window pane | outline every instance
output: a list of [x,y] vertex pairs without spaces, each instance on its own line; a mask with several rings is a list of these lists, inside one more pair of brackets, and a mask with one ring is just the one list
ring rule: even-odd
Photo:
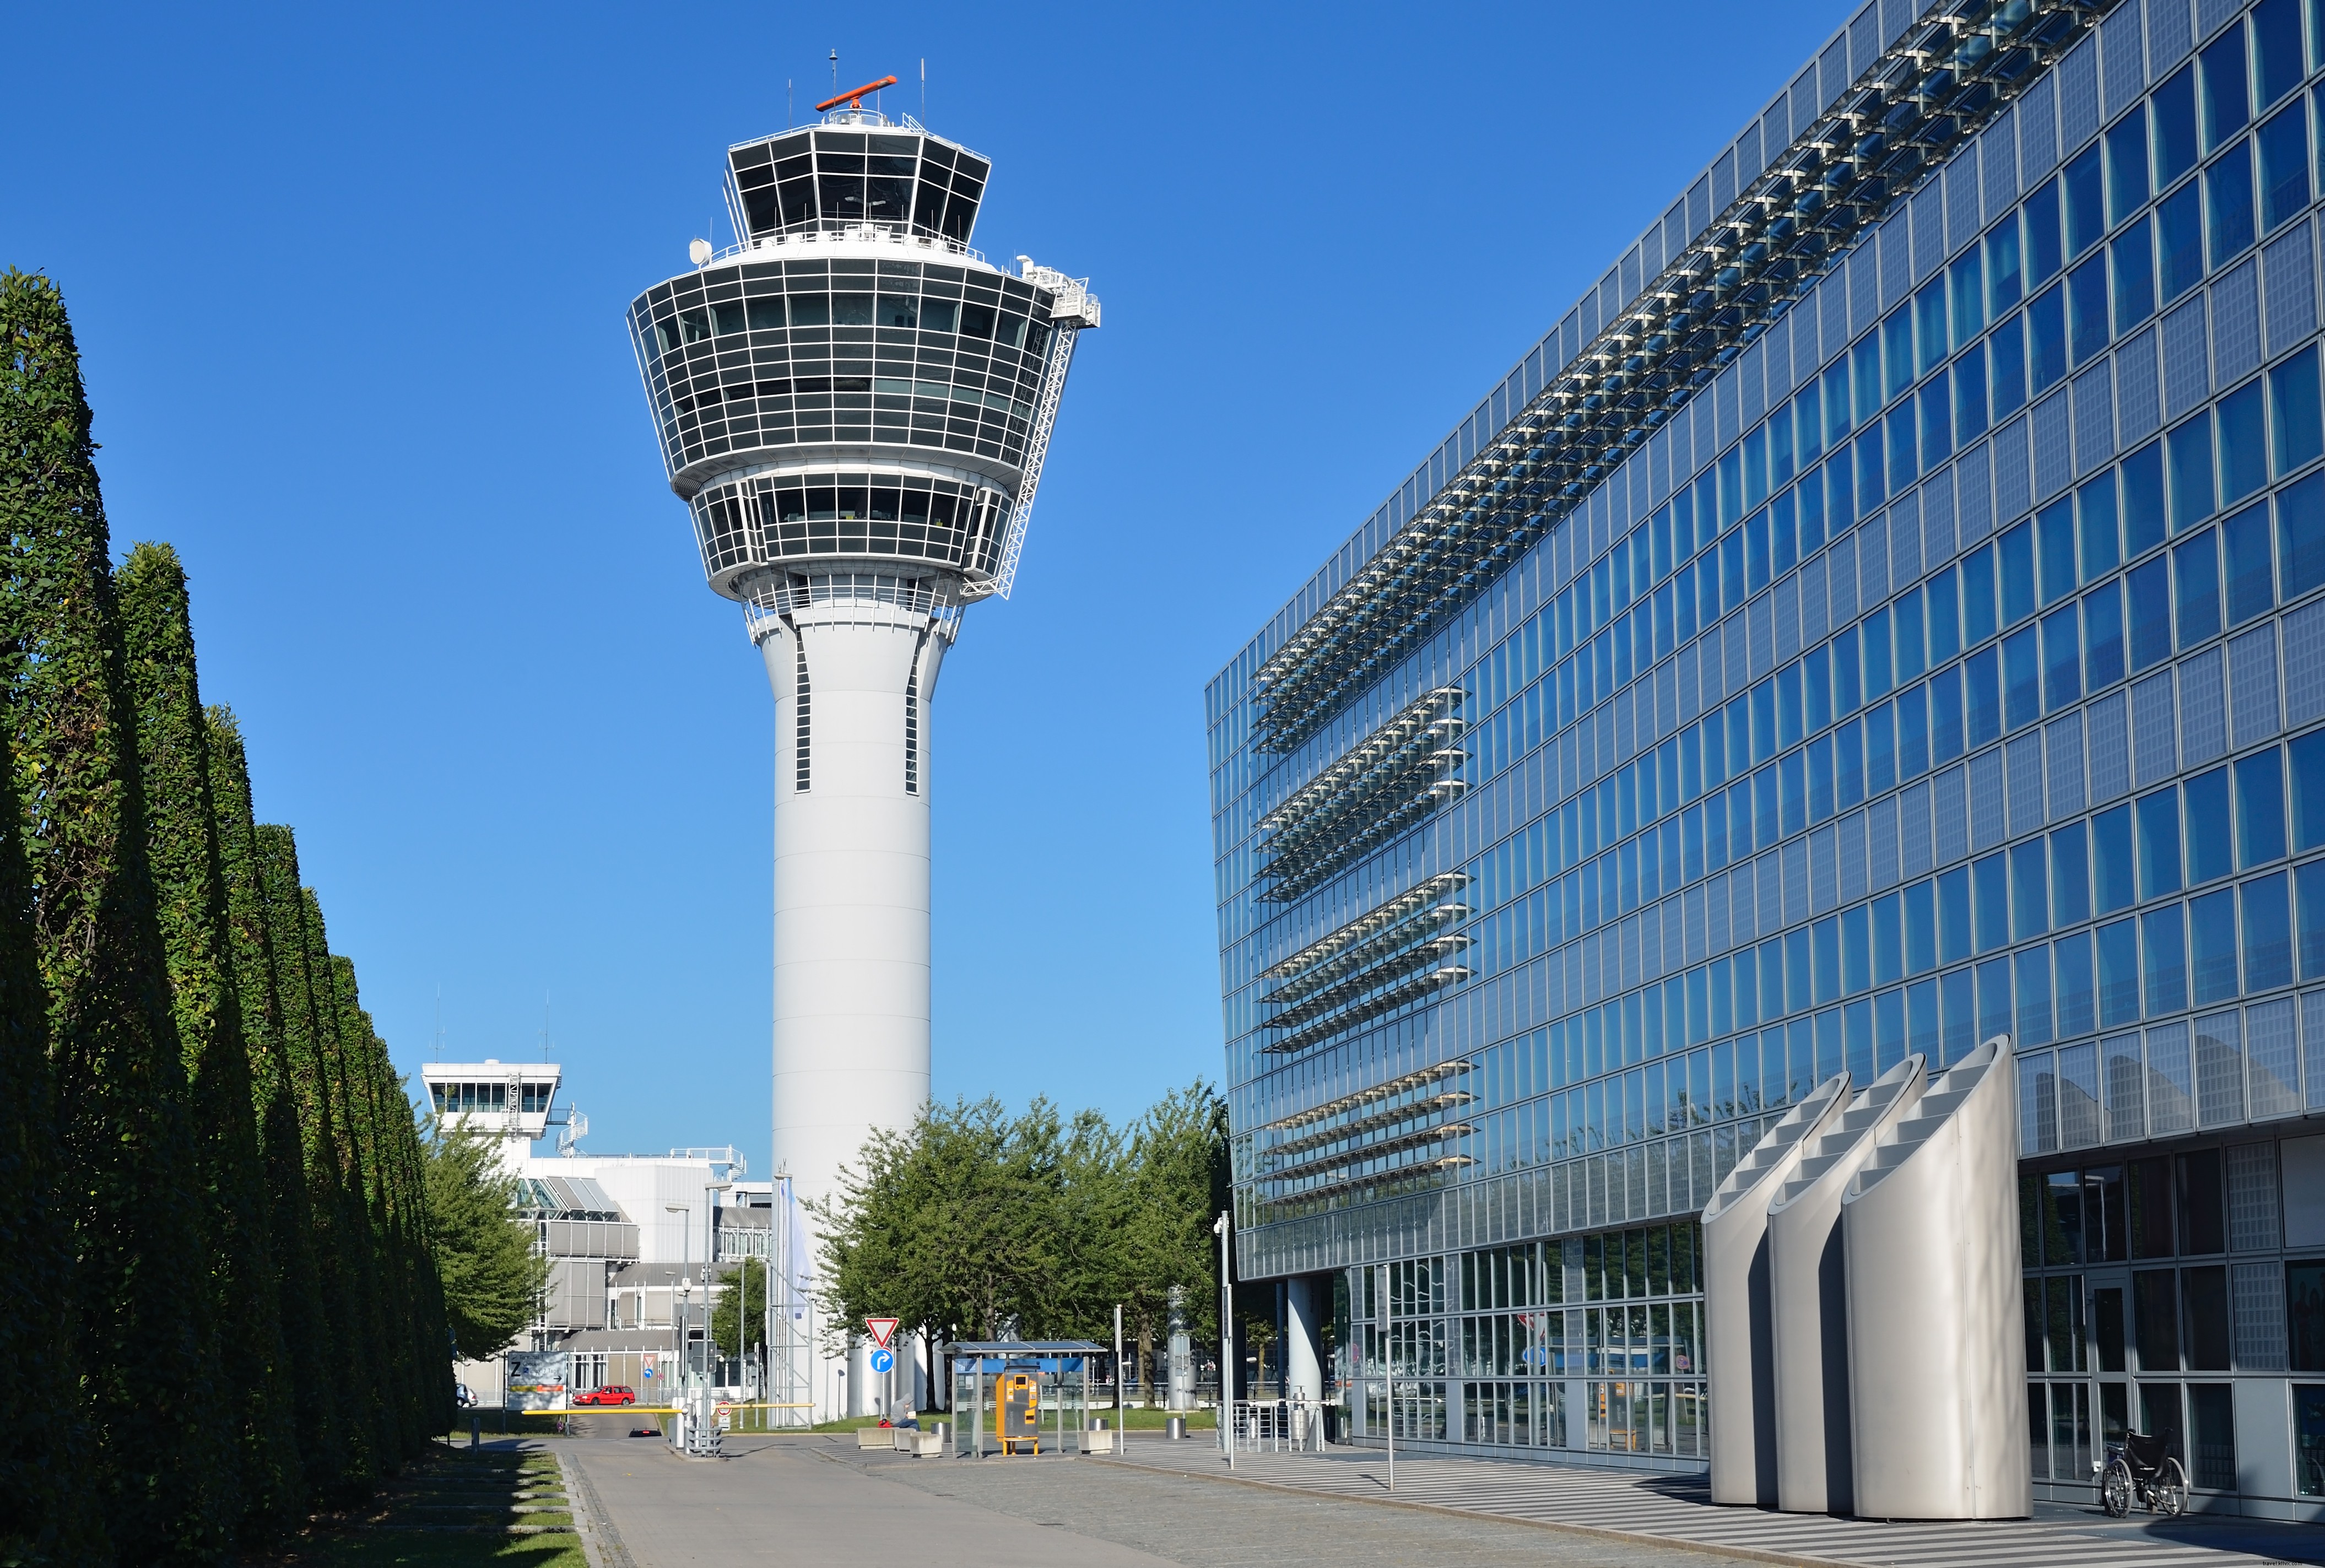
[[2082,682],[2080,656],[2080,632],[2077,605],[2070,604],[2045,617],[2042,623],[2043,666],[2043,710],[2055,712],[2080,699]]
[[2047,181],[2029,197],[2022,208],[2024,233],[2027,290],[2037,289],[2058,273],[2064,262],[2059,185],[2055,181]]
[[2007,860],[2002,853],[1987,856],[1970,866],[1977,951],[1987,952],[2009,944],[2009,907]]
[[1987,343],[1981,341],[1971,346],[1954,368],[1951,377],[1954,397],[1954,439],[1960,442],[1969,442],[1987,428],[1988,371],[1987,366]]
[[2281,872],[2245,884],[2239,891],[2242,916],[2242,940],[2245,990],[2255,991],[2291,983],[2293,978],[2292,934],[2287,897],[2287,876]]
[[2281,857],[2285,851],[2281,752],[2273,747],[2235,764],[2237,851],[2239,868],[2247,868]]
[[[1913,306],[1919,347],[1918,355],[1909,352],[1895,354],[1890,367],[1889,395],[1894,396],[1945,357],[1949,350],[1946,287],[1943,278],[1932,279],[1915,295]],[[1885,332],[1894,333],[1890,341],[1899,349],[1909,348],[1912,340],[1905,337],[1902,311],[1885,324]]]
[[2098,913],[2106,914],[2135,903],[2135,856],[2133,850],[2133,809],[2126,804],[2100,813],[2092,821],[2093,882]]
[[2056,602],[2078,587],[2075,508],[2070,499],[2063,496],[2040,511],[2035,520],[2038,552],[2037,561],[2041,603],[2046,606]]
[[2272,608],[2274,603],[2272,568],[2273,542],[2270,534],[2268,504],[2265,500],[2254,503],[2223,523],[2221,527],[2226,560],[2228,625],[2236,626]]
[[[1958,348],[1983,329],[1985,324],[1983,269],[1979,251],[1974,247],[1955,262],[1950,270],[1948,284],[1951,333],[1949,347]],[[1924,358],[1933,363],[1944,354],[1931,355],[1924,344]]]
[[2030,393],[2037,395],[2062,378],[2067,369],[2067,336],[2064,287],[2054,287],[2031,303],[2026,315],[2029,335]]
[[[1860,470],[1860,510],[1868,514],[1880,504],[1891,489],[1904,490],[1917,475],[1914,409],[1910,404],[1894,410],[1885,421],[1887,459],[1885,476],[1877,468],[1868,487]],[[1871,440],[1868,434],[1861,442]]]
[[2266,431],[2262,385],[2257,377],[2223,398],[2218,407],[2220,496],[2223,504],[2232,503],[2261,487],[2267,477]]
[[1996,595],[1994,555],[1990,547],[1977,550],[1964,559],[1960,573],[1964,632],[1963,646],[1974,646],[1992,636],[1996,627]]
[[2309,205],[2311,178],[2306,105],[2295,103],[2264,124],[2256,136],[2260,165],[2262,232],[2269,232],[2298,214]]
[[2096,691],[2121,679],[2126,671],[2120,583],[2110,582],[2087,595],[2082,602],[2085,645],[2084,672],[2089,689]]
[[2135,559],[2165,538],[2166,513],[2162,441],[2154,440],[2126,459],[2120,469],[2125,539],[2124,560]]
[[2168,198],[2157,210],[2160,240],[2163,300],[2169,302],[2202,280],[2204,274],[2201,191],[2200,183],[2191,181]]
[[2100,1025],[2104,1028],[2139,1018],[2140,979],[2137,965],[2136,922],[2127,919],[2099,928],[2097,934]]
[[2200,1006],[2237,996],[2238,988],[2238,960],[2234,890],[2224,888],[2216,893],[2191,900],[2188,905],[2193,1004]]
[[2179,646],[2184,649],[2216,635],[2220,628],[2219,573],[2216,533],[2209,529],[2172,550]]
[[2035,627],[2030,626],[2005,638],[2002,645],[2006,728],[2014,730],[2033,721],[2041,715],[2040,667]]
[[1987,317],[1997,318],[2015,305],[2022,296],[2024,283],[2021,261],[2019,214],[2015,209],[1990,230],[1984,239],[1985,270],[1987,290]]
[[2155,306],[2154,272],[2148,219],[2144,218],[2110,246],[2114,287],[2114,327],[2118,334],[2128,331],[2151,315]]
[[2140,104],[2107,133],[2105,142],[2107,170],[2107,215],[2109,223],[2118,223],[2145,203],[2149,193],[2148,133],[2144,106]]
[[2320,417],[2317,349],[2311,346],[2270,372],[2271,431],[2274,453],[2274,472],[2280,477],[2325,453],[2325,419]]
[[2067,280],[2070,347],[2071,364],[2081,366],[2105,348],[2109,339],[2106,274],[2100,257],[2095,256],[2070,271]]
[[2159,187],[2166,186],[2195,165],[2199,155],[2196,125],[2194,65],[2184,67],[2156,90],[2151,102],[2154,144],[2155,180]]
[[2172,652],[2170,593],[2167,559],[2160,556],[2129,573],[2126,580],[2128,594],[2132,671],[2135,673],[2159,662]]
[[2215,496],[2210,414],[2209,409],[2179,425],[2165,438],[2169,459],[2172,526],[2175,532],[2184,531],[2211,515],[2215,508]]
[[2255,237],[2253,175],[2249,143],[2242,143],[2207,167],[2204,176],[2207,208],[2207,240],[2209,266],[2217,269],[2248,247]]
[[2187,779],[2183,786],[2185,840],[2189,885],[2195,886],[2228,874],[2233,868],[2233,836],[2220,830],[2221,825],[2230,821],[2228,769],[2217,767]]
[[2240,25],[2231,29],[2200,53],[2202,124],[2206,150],[2218,146],[2243,128],[2251,117],[2243,30]]
[[2053,831],[2049,837],[2052,916],[2053,924],[2063,926],[2080,923],[2089,915],[2089,889],[2086,828],[2081,822]]
[[2291,776],[2293,848],[2297,853],[2325,845],[2325,729],[2296,738],[2287,747]]
[[2110,469],[2079,487],[2075,493],[2081,554],[2081,580],[2087,582],[2114,569],[2119,561],[2116,473]]
[[2146,1015],[2153,1017],[2182,1010],[2188,1006],[2182,913],[2181,905],[2171,904],[2141,917],[2144,999]]
[[2140,891],[2143,899],[2178,891],[2181,882],[2178,790],[2168,787],[2140,799],[2135,804],[2139,839]]
[[2009,852],[2011,866],[2011,941],[2023,941],[2044,933],[2050,927],[2046,844],[2038,838],[2015,847]]
[[2302,979],[2313,980],[2325,976],[2325,861],[2315,861],[2296,868],[2294,891],[2298,924],[2299,960]]
[[2264,109],[2299,86],[2306,73],[2302,37],[2302,24],[2299,0],[2263,0],[2254,12],[2252,21],[2258,86],[2258,105]]
[[1958,867],[1936,878],[1938,911],[1939,962],[1952,962],[1969,955],[1973,948],[1971,910],[1970,874],[1968,867]]
[[2066,206],[2067,256],[2070,261],[2082,255],[2104,235],[2106,225],[2100,149],[2095,144],[2067,164],[2063,178]]
[[1919,394],[1921,465],[1924,469],[1935,466],[1951,453],[1952,446],[1950,372],[1941,370]]
[[2033,612],[2037,606],[2033,539],[2031,523],[2023,523],[2005,533],[1999,543],[1999,553],[2003,626],[2012,625]]
[[2311,475],[2283,491],[2276,496],[2280,569],[2285,598],[2293,598],[2325,582],[2325,474]]
[[1997,329],[1988,340],[1988,369],[1991,395],[1991,419],[2002,420],[2024,405],[2028,394],[2025,351],[2025,315],[2015,315]]

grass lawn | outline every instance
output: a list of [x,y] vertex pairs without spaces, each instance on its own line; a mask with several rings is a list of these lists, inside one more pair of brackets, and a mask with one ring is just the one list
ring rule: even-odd
[[509,1527],[570,1526],[572,1522],[557,1461],[546,1453],[440,1448],[420,1458],[366,1505],[318,1521],[280,1550],[251,1559],[251,1568],[584,1568],[587,1557],[574,1534],[511,1535]]

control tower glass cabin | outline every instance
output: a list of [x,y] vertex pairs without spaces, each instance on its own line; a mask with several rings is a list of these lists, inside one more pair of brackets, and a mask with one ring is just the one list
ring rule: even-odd
[[628,320],[672,487],[689,506],[710,588],[742,605],[777,700],[775,1156],[808,1197],[823,1195],[874,1127],[904,1127],[926,1101],[929,1081],[929,701],[964,605],[1007,591],[1077,333],[1098,320],[1085,283],[1021,258],[1014,274],[969,246],[990,162],[920,126],[850,107],[810,127],[736,144],[727,151],[727,194],[739,244],[715,257],[699,242],[694,268],[637,296]]

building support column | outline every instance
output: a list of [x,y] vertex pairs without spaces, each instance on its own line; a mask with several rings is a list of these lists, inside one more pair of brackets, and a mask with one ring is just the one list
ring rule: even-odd
[[1322,1356],[1320,1338],[1319,1281],[1313,1276],[1299,1276],[1285,1281],[1284,1381],[1286,1397],[1320,1403],[1323,1396]]

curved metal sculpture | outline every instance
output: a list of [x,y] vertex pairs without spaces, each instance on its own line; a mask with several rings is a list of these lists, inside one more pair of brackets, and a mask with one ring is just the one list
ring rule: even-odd
[[1767,1132],[1720,1185],[1702,1215],[1706,1303],[1707,1378],[1710,1411],[1710,1480],[1714,1502],[1773,1508],[1777,1491],[1773,1331],[1766,1239],[1768,1196],[1790,1178],[1803,1150],[1846,1102],[1850,1078],[1844,1072],[1826,1080]]
[[1997,1518],[2027,1517],[2032,1506],[2016,1177],[2018,1148],[2015,1069],[2010,1037],[1993,1036],[1938,1079],[1851,1183],[1840,1206],[1846,1248],[1854,1508],[1860,1516],[1891,1518]]
[[1891,1130],[1921,1099],[1927,1081],[1925,1057],[1916,1053],[1889,1069],[1857,1097],[1803,1155],[1794,1174],[1767,1208],[1774,1353],[1777,1507],[1787,1512],[1848,1513],[1852,1506],[1846,1255],[1840,1216],[1844,1192]]

